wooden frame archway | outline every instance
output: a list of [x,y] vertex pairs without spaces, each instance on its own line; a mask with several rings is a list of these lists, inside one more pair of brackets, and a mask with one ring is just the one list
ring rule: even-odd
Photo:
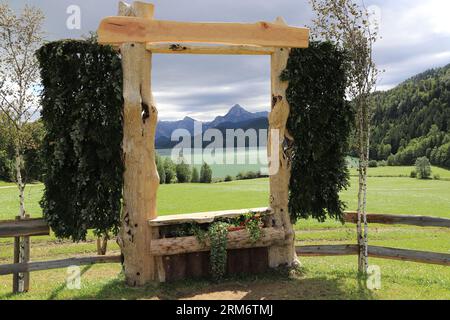
[[[156,202],[159,179],[155,162],[155,133],[157,122],[157,111],[151,89],[152,53],[175,54],[271,55],[271,78],[272,104],[269,119],[269,130],[278,134],[269,135],[268,151],[269,159],[279,159],[276,164],[269,160],[269,168],[279,168],[270,175],[270,207],[256,210],[271,212],[271,220],[259,243],[250,243],[245,231],[231,236],[228,248],[268,247],[268,263],[270,267],[291,266],[297,262],[294,245],[295,236],[288,212],[288,200],[290,172],[290,164],[284,148],[285,142],[292,139],[286,128],[290,108],[286,98],[287,82],[280,81],[280,74],[286,67],[289,56],[290,48],[307,48],[309,41],[309,29],[287,26],[282,18],[278,18],[274,23],[260,22],[253,24],[231,23],[194,23],[154,20],[154,5],[136,1],[131,5],[120,2],[118,16],[105,18],[98,29],[99,43],[119,46],[123,60],[124,129],[123,149],[125,166],[124,181],[124,203],[122,225],[119,237],[119,243],[123,254],[126,279],[130,285],[143,285],[150,281],[166,281],[166,273],[162,257],[187,252],[205,251],[193,237],[182,239],[160,239],[158,228],[164,225],[182,223],[187,221],[202,222],[212,222],[214,218],[239,214],[238,211],[157,218]],[[214,45],[188,45],[184,43],[205,43]]]

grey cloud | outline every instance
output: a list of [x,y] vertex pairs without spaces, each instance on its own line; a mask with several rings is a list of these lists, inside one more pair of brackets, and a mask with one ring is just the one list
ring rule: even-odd
[[[162,106],[160,113],[161,118],[181,118],[188,114],[206,118],[225,113],[227,108],[238,102],[252,111],[267,110],[270,102],[270,62],[268,57],[216,56],[177,56],[155,55],[153,59],[153,85],[158,105]],[[432,18],[423,14],[416,18],[410,14],[410,10],[425,5],[423,0],[366,0],[367,6],[374,4],[381,8],[382,16],[381,32],[385,39],[380,42],[375,51],[375,59],[380,67],[386,69],[379,84],[381,88],[391,87],[411,76],[428,68],[446,64],[450,61],[443,53],[450,52],[450,34],[438,34],[431,31]],[[227,0],[192,0],[188,1],[172,0],[154,0],[156,18],[161,19],[188,21],[254,22],[261,20],[272,21],[278,16],[283,16],[289,24],[298,26],[309,25],[312,15],[307,0],[247,0],[243,1]],[[8,2],[16,9],[22,7],[24,3],[32,4],[42,9],[47,17],[45,26],[49,40],[65,38],[76,38],[95,30],[103,17],[117,14],[118,0],[15,0]],[[71,31],[66,28],[67,7],[74,4],[79,5],[82,11],[82,30]],[[418,30],[422,31],[414,41],[407,37]]]

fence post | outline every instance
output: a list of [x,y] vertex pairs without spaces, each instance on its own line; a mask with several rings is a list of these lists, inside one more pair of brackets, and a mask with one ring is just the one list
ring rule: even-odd
[[[20,237],[14,237],[14,254],[13,263],[15,264],[19,263],[20,259]],[[19,273],[17,272],[16,271],[13,275],[13,293],[19,293],[19,281],[20,283],[19,277]],[[20,220],[20,216],[16,216],[15,220]]]
[[[22,240],[23,250],[22,264],[23,263],[29,263],[30,261],[30,237],[28,236],[24,236]],[[22,279],[23,283],[22,292],[27,292],[29,291],[30,283],[30,272],[27,271],[22,274]],[[25,219],[26,220],[30,219],[30,215],[26,214]]]
[[[28,235],[23,237],[14,237],[14,263],[28,263],[30,260],[30,238]],[[13,274],[13,293],[21,293],[29,291],[30,273],[28,272],[17,272]],[[26,220],[31,217],[27,214],[24,219],[20,216],[16,216],[16,220]]]

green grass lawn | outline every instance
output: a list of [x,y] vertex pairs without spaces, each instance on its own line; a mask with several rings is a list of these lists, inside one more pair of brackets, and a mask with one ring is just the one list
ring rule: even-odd
[[[120,279],[120,267],[115,264],[84,267],[83,288],[79,291],[70,291],[65,288],[66,269],[37,272],[32,273],[31,293],[11,297],[11,276],[0,276],[0,299],[112,299],[156,298],[165,299],[199,297],[220,298],[221,292],[231,292],[228,298],[245,299],[271,298],[286,299],[450,299],[450,268],[446,267],[380,259],[371,259],[371,264],[380,265],[382,272],[382,290],[373,292],[366,291],[356,277],[357,262],[355,257],[301,258],[304,265],[303,274],[290,279],[274,275],[265,275],[257,278],[231,279],[222,284],[212,284],[206,281],[185,281],[180,283],[137,289],[127,288]],[[408,176],[413,167],[384,167],[370,169],[368,204],[370,212],[437,216],[450,218],[450,180],[421,180],[399,177],[403,171]],[[164,185],[160,187],[158,197],[159,215],[268,206],[268,178],[207,185],[197,184]],[[450,253],[450,231],[446,229],[371,225],[369,240],[370,244],[391,247]],[[356,243],[355,225],[343,225],[332,220],[322,224],[309,220],[296,223],[298,245]],[[60,241],[51,236],[32,238],[32,259],[36,261],[62,258],[78,255],[93,255],[96,247],[94,238],[91,234],[86,243],[74,244],[69,241]],[[17,190],[13,185],[0,184],[0,219],[12,219],[17,213]],[[27,188],[27,210],[35,217],[42,215],[38,203],[43,191],[42,185],[33,185]],[[347,202],[349,211],[356,209],[357,178],[352,175],[350,188],[342,193],[342,199]],[[12,256],[11,239],[0,239],[0,264],[10,263]],[[109,252],[118,253],[118,245],[110,241]],[[441,178],[450,177],[450,172],[440,169]]]
[[[255,179],[257,180],[234,181],[226,183],[206,184],[185,184],[161,185],[158,194],[158,210],[160,215],[187,213],[218,210],[261,207],[268,205],[268,196],[269,192],[268,179]],[[369,177],[368,182],[369,189],[368,198],[368,211],[376,213],[407,214],[443,217],[450,217],[450,181],[442,180],[423,180],[395,177],[389,178]],[[18,211],[18,202],[17,189],[13,186],[0,188],[0,219],[13,219]],[[42,195],[43,185],[29,185],[26,190],[26,210],[34,217],[41,217],[41,209],[38,203]],[[351,176],[351,185],[348,190],[342,192],[341,198],[348,204],[348,210],[357,210],[357,177]]]
[[[411,173],[416,168],[409,166],[405,166],[391,167],[387,166],[385,167],[369,168],[368,173],[369,177],[405,177],[409,178]],[[432,177],[437,174],[443,180],[450,180],[450,171],[448,170],[432,166]],[[353,176],[357,176],[358,172],[356,168],[351,168],[349,173]]]

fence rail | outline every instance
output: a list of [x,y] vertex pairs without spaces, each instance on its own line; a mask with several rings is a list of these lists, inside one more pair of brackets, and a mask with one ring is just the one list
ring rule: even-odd
[[14,220],[0,221],[0,238],[18,237],[35,236],[42,236],[50,234],[50,229],[45,220],[41,218],[36,219]]
[[111,256],[99,256],[81,257],[65,259],[48,261],[44,261],[24,263],[18,263],[12,264],[0,265],[0,275],[6,275],[10,274],[27,272],[47,270],[63,268],[71,266],[77,266],[97,264],[104,263],[117,263],[121,262],[121,255],[113,255]]
[[[408,261],[421,263],[442,265],[445,266],[450,266],[450,254],[401,249],[375,246],[368,246],[368,253],[370,257],[394,260]],[[450,219],[425,216],[397,215],[382,214],[367,214],[367,219],[368,223],[384,224],[389,225],[412,225],[422,227],[435,227],[450,228]],[[359,245],[345,244],[347,245],[324,245],[302,246],[296,247],[297,254],[301,256],[336,256],[359,255]],[[347,212],[344,217],[344,221],[350,223],[357,223],[357,212]]]
[[[369,223],[384,224],[392,225],[393,224],[412,225],[422,227],[443,227],[450,228],[450,219],[425,216],[400,215],[382,214],[367,214],[367,219]],[[344,218],[345,222],[352,223],[357,223],[357,212],[347,212]]]
[[[50,229],[44,219],[17,219],[9,221],[0,221],[0,238],[11,237],[15,238],[15,255],[13,264],[0,265],[0,275],[14,274],[14,291],[17,292],[18,274],[25,274],[28,278],[29,272],[63,268],[75,265],[79,266],[103,263],[117,263],[121,262],[121,255],[79,257],[66,259],[47,261],[30,262],[26,261],[18,264],[19,241],[20,237],[41,236],[50,234]],[[370,257],[414,262],[450,266],[450,254],[401,249],[373,246],[368,246],[368,252]],[[367,214],[368,223],[385,224],[390,225],[394,224],[405,225],[412,225],[422,227],[437,227],[450,228],[450,219],[424,216],[397,215],[381,214]],[[359,245],[346,244],[348,245],[326,245],[296,246],[296,253],[301,256],[338,256],[359,255]],[[357,223],[357,212],[347,212],[344,218],[345,222],[352,223]],[[24,286],[27,290],[28,285]]]
[[[439,253],[419,251],[373,246],[368,246],[368,252],[370,257],[394,260],[408,261],[429,264],[434,264],[446,266],[450,266],[450,254]],[[299,256],[339,256],[358,255],[359,252],[358,245],[318,245],[316,246],[300,246],[296,247],[296,251]]]

